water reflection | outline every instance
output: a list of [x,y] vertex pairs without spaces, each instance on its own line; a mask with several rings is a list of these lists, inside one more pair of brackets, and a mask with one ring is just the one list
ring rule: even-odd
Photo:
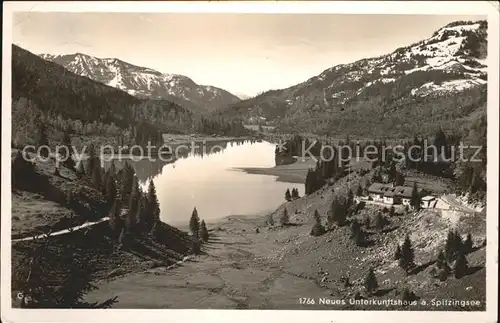
[[[266,168],[275,166],[274,144],[267,142],[244,141],[212,142],[194,151],[186,149],[178,159],[172,162],[167,162],[159,160],[153,161],[145,159],[131,163],[135,170],[141,186],[145,189],[150,179],[154,180],[160,205],[162,220],[169,223],[181,223],[186,224],[195,205],[202,219],[209,220],[219,218],[229,215],[258,214],[271,211],[284,202],[284,194],[287,188],[297,187],[301,195],[303,194],[303,185],[277,182],[274,176],[248,174],[234,168],[255,167],[261,167]],[[115,161],[118,170],[121,165]]]

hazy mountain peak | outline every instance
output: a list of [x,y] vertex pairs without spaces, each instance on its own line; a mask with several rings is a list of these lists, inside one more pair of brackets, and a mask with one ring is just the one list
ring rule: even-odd
[[122,90],[132,95],[142,98],[165,99],[170,100],[195,110],[204,111],[210,111],[236,103],[241,99],[222,89],[212,86],[198,85],[190,78],[182,75],[163,73],[150,68],[134,65],[116,58],[99,58],[80,53],[65,55],[40,54],[39,56],[45,60],[52,61],[64,67],[74,73]]

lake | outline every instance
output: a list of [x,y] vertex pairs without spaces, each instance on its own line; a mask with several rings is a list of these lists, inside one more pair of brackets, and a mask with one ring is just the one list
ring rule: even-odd
[[193,208],[197,208],[200,218],[206,221],[222,218],[229,215],[255,215],[268,213],[274,210],[285,201],[284,197],[286,189],[298,188],[300,195],[304,194],[304,184],[278,182],[274,176],[247,173],[238,169],[247,167],[258,168],[267,168],[275,166],[275,145],[265,141],[258,142],[252,141],[217,142],[218,147],[208,146],[203,154],[201,149],[197,151],[186,151],[183,157],[169,163],[158,160],[153,162],[146,159],[132,162],[142,188],[146,191],[149,180],[153,180],[156,188],[160,206],[162,221],[171,224],[187,224],[191,215]]

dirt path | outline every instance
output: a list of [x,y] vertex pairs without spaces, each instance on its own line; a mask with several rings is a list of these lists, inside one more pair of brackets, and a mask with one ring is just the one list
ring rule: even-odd
[[236,216],[224,220],[211,228],[211,241],[204,245],[204,254],[190,259],[171,268],[155,268],[139,273],[131,274],[111,281],[98,283],[98,289],[86,295],[90,301],[106,298],[110,295],[119,295],[119,302],[115,308],[283,308],[296,309],[300,306],[297,295],[325,295],[326,291],[310,279],[296,276],[286,272],[286,268],[282,267],[276,257],[282,246],[276,244],[275,237],[281,232],[273,232],[263,228],[256,234],[255,229],[263,219]]
[[109,217],[104,217],[97,221],[91,222],[87,222],[83,224],[79,225],[66,229],[61,230],[54,232],[49,233],[51,234],[42,234],[34,236],[22,238],[14,239],[12,239],[12,242],[24,241],[28,241],[56,236],[66,234],[83,229],[109,220]]

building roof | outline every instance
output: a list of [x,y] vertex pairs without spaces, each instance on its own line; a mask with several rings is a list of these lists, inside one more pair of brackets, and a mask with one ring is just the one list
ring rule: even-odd
[[369,193],[384,194],[388,189],[392,187],[391,185],[380,183],[374,183],[369,186],[368,191]]
[[392,197],[396,196],[397,197],[410,198],[412,195],[413,191],[413,187],[405,186],[392,186],[391,184],[373,183],[368,189],[368,193],[382,194],[386,197]]
[[421,198],[421,201],[431,201],[435,199],[435,197],[430,195],[426,196],[425,196]]

